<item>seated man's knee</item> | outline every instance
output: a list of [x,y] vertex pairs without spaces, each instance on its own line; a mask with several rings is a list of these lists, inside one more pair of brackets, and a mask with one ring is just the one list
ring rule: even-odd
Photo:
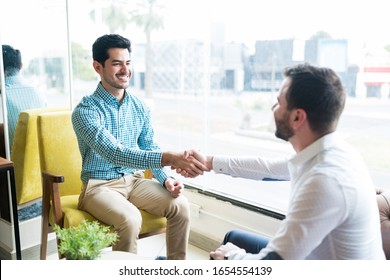
[[171,200],[168,212],[168,216],[179,216],[183,219],[189,219],[190,213],[189,203],[187,199],[183,196],[178,196],[180,197]]
[[140,232],[142,224],[142,217],[140,213],[125,213],[125,212],[121,214],[121,217],[118,217],[117,220],[118,221],[116,225],[113,225],[120,231],[131,231]]
[[224,239],[222,243],[225,244],[229,242],[234,243],[235,243],[236,239],[241,237],[240,230],[236,229],[232,230],[231,230],[226,233]]
[[230,242],[241,248],[245,249],[248,253],[258,253],[261,249],[266,247],[269,241],[269,238],[260,234],[250,232],[239,229],[234,229],[225,234],[224,241],[223,239],[223,244]]

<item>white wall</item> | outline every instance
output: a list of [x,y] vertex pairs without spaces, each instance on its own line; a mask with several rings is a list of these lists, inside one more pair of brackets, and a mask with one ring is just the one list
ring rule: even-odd
[[191,189],[185,189],[184,194],[188,199],[190,203],[191,215],[191,231],[195,232],[219,243],[221,242],[226,232],[232,229],[237,228],[260,233],[269,236],[273,236],[280,224],[281,220],[266,216],[263,214],[236,206],[228,202],[199,193],[195,190]]

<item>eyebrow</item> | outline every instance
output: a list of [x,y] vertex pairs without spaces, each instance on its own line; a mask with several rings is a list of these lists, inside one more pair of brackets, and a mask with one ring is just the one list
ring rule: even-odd
[[[114,59],[113,58],[112,63],[117,63],[118,62],[122,63],[123,61],[124,60]],[[129,59],[124,62],[128,63],[126,62],[131,62],[131,59]]]

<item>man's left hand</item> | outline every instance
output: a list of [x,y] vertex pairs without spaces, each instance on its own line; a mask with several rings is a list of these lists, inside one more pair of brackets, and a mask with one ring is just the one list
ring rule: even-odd
[[231,251],[237,250],[241,249],[239,247],[235,245],[230,242],[229,242],[224,245],[222,245],[214,251],[210,252],[210,257],[215,260],[224,260],[226,255]]
[[184,187],[183,183],[179,181],[172,178],[167,178],[165,181],[165,185],[166,189],[170,192],[172,197],[176,198],[181,194],[182,190]]

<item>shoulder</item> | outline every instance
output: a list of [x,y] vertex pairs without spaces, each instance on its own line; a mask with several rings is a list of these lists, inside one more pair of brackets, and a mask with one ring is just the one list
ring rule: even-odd
[[92,96],[84,96],[79,102],[76,106],[73,111],[73,114],[77,114],[89,108],[94,106],[93,101],[91,97]]
[[94,95],[90,95],[88,96],[84,96],[76,106],[73,111],[72,114],[72,120],[75,121],[75,120],[89,118],[93,116],[99,115],[99,108],[102,106],[99,106],[99,101]]
[[142,100],[138,97],[132,94],[128,94],[127,97],[128,99],[127,103],[128,101],[131,105],[133,107],[138,111],[144,113],[150,112],[149,111],[149,107],[146,103],[146,102]]
[[101,104],[105,102],[95,93],[93,94],[84,96],[76,106],[74,110],[75,111],[81,111],[90,109],[94,109],[98,107],[101,107]]
[[135,95],[127,92],[126,94],[129,101],[130,102],[138,105],[139,106],[145,107],[146,105],[146,104],[142,99]]

